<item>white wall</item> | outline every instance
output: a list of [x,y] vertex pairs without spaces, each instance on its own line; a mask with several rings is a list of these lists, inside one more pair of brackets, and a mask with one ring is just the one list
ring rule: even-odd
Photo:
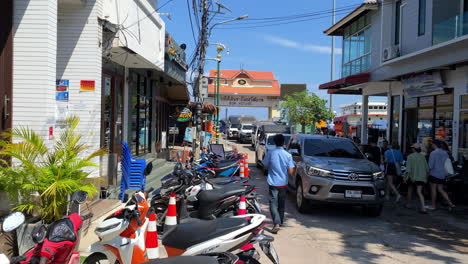
[[55,115],[56,48],[57,40],[56,30],[57,26],[57,0],[14,0],[14,34],[13,73],[13,127],[24,126],[29,126],[45,137],[47,137],[49,127],[53,126]]
[[[83,3],[80,1],[76,1],[77,4],[59,3],[58,14],[57,55],[57,79],[69,80],[69,102],[57,102],[57,105],[68,110],[69,115],[74,115],[80,117],[80,122],[77,132],[83,135],[83,143],[92,147],[87,152],[96,151],[100,146],[101,112],[101,92],[102,60],[101,37],[101,27],[98,21],[98,17],[102,11],[102,2],[98,0],[90,0]],[[80,80],[90,80],[95,81],[95,91],[80,91]]]
[[145,0],[103,0],[103,11],[102,18],[110,22],[119,26],[121,30],[118,33],[118,46],[127,47],[141,56],[152,64],[159,70],[164,71],[164,60],[165,26],[164,22],[155,11],[153,1]]

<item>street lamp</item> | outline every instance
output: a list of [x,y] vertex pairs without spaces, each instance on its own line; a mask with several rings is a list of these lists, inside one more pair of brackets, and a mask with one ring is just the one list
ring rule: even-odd
[[[216,139],[217,145],[219,142],[219,118],[220,112],[219,114],[220,94],[220,69],[221,57],[221,53],[225,48],[226,50],[226,46],[220,43],[216,43],[217,49],[217,55],[216,59],[217,63],[217,81],[214,101],[215,99],[215,104],[217,108],[215,129],[216,133]],[[248,15],[244,15],[239,17],[219,22],[214,24],[209,28],[208,32],[208,36],[210,36],[213,28],[219,25],[231,22],[236,21],[242,20],[248,18]]]
[[209,28],[208,35],[210,35],[211,31],[215,26],[231,22],[236,21],[242,20],[248,18],[248,15],[245,15],[235,18],[219,22],[214,24]]

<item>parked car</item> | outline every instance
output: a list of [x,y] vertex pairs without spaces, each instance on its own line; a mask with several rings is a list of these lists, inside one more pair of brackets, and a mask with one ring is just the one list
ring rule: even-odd
[[251,142],[252,135],[253,131],[253,125],[250,123],[241,123],[239,130],[239,142],[242,143]]
[[256,121],[253,126],[253,130],[251,144],[252,147],[256,148],[256,144],[260,135],[260,131],[261,132],[264,125],[273,125],[275,124],[271,121]]
[[[274,136],[278,133],[269,133],[267,134],[263,134],[261,138],[259,138],[259,143],[257,146],[255,154],[256,154],[256,161],[257,167],[262,168],[263,168],[263,160],[268,152],[270,150],[275,148],[276,146],[274,142]],[[285,138],[285,145],[286,147],[292,135],[290,134],[282,134]]]
[[296,190],[296,204],[298,211],[303,213],[307,211],[309,204],[322,202],[327,203],[362,205],[366,214],[370,216],[379,216],[382,210],[385,194],[385,187],[384,174],[377,165],[368,160],[355,144],[350,139],[315,135],[309,135],[299,134],[291,137],[287,150],[292,154],[296,169],[296,173],[288,178],[288,186]]
[[266,134],[271,134],[284,133],[289,134],[290,132],[290,127],[285,125],[280,124],[276,124],[272,122],[266,122],[258,125],[256,130],[254,130],[254,134],[252,136],[252,146],[256,149],[260,140],[260,137],[264,139]]
[[228,139],[237,139],[239,135],[239,130],[240,124],[231,124],[228,129]]

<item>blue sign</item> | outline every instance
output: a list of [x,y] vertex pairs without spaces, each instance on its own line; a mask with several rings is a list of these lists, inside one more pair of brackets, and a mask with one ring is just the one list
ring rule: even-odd
[[56,92],[56,100],[59,101],[68,101],[69,96],[69,92],[68,91],[66,92]]

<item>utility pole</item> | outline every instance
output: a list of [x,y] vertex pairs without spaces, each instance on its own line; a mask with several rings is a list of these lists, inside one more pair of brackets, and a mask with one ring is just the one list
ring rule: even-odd
[[[335,59],[334,54],[335,42],[335,38],[336,37],[332,36],[331,57],[331,71],[330,75],[331,77],[331,81],[335,80],[334,79],[334,69]],[[332,24],[333,26],[336,22],[336,16],[335,12],[336,8],[335,9],[336,1],[337,0],[332,0],[333,4],[332,10]],[[329,102],[330,106],[329,107],[331,112],[333,112],[333,94],[330,94],[329,97]]]
[[[200,96],[200,83],[203,77],[204,71],[204,67],[206,52],[208,44],[208,0],[202,0],[202,11],[200,41],[200,56],[199,54],[200,62],[198,72],[197,80],[195,83],[195,93],[194,91],[195,99],[198,104],[202,103]],[[200,138],[201,118],[202,117],[197,115],[195,119],[197,124],[197,128],[195,138],[193,141],[192,148],[196,159],[200,156],[200,146],[201,142]]]

